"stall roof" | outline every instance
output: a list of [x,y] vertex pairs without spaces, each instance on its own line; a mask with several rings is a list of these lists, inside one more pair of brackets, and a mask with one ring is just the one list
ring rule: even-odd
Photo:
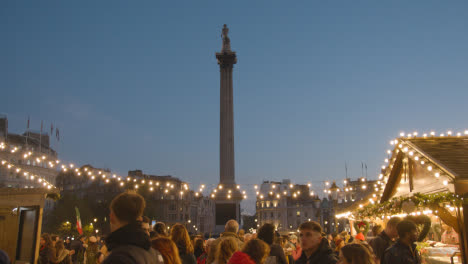
[[414,138],[405,140],[412,144],[436,163],[439,165],[443,166],[453,173],[455,178],[468,178],[468,137],[436,137],[434,138]]
[[396,146],[393,152],[392,157],[393,164],[382,171],[388,179],[385,189],[382,196],[381,201],[385,201],[391,198],[396,191],[397,186],[400,181],[400,172],[402,169],[402,161],[406,156],[414,162],[419,161],[415,157],[426,161],[425,165],[428,170],[430,169],[434,173],[440,171],[440,176],[444,175],[452,181],[459,179],[468,179],[468,136],[442,136],[438,137],[430,136],[426,137],[401,137],[396,140]]

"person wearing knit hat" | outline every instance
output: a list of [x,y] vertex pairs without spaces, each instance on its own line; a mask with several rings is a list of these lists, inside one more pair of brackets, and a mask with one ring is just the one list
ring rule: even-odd
[[359,240],[361,242],[365,241],[365,238],[363,234],[362,233],[358,233],[355,237],[355,239]]

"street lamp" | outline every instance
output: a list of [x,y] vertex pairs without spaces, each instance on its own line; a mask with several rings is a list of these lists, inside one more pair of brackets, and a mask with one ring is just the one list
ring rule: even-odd
[[96,234],[100,231],[98,229],[95,230]]
[[97,218],[94,218],[94,222],[97,222]]

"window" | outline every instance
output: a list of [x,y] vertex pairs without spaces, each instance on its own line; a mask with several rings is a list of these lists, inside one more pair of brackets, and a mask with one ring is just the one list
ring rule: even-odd
[[266,207],[269,208],[270,206],[270,201],[266,201]]
[[173,211],[176,210],[176,207],[174,202],[173,202],[169,204],[169,210]]
[[274,213],[272,212],[271,211],[270,217],[273,218],[274,217]]
[[297,216],[300,216],[300,211],[297,211]]
[[281,217],[281,213],[279,211],[278,214],[278,218]]
[[305,212],[305,217],[308,217],[308,212]]

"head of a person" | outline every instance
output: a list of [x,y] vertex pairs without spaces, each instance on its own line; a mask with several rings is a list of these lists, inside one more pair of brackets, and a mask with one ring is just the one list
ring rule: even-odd
[[54,243],[58,241],[59,240],[59,236],[54,234],[52,234],[51,237],[52,242],[54,242]]
[[243,238],[245,234],[245,230],[244,229],[240,229],[238,233],[239,237],[242,237]]
[[227,221],[225,225],[225,232],[229,232],[236,233],[236,235],[239,229],[239,225],[237,221],[233,219]]
[[97,238],[94,236],[90,236],[88,239],[88,246],[89,248],[96,247],[97,247]]
[[402,221],[403,220],[399,217],[392,217],[387,223],[384,231],[386,232],[384,233],[392,239],[398,237],[398,233],[397,228],[398,223]]
[[321,225],[314,221],[303,222],[299,227],[299,233],[301,244],[303,251],[312,250],[318,248],[323,238],[321,234],[322,230]]
[[175,243],[170,239],[166,237],[158,237],[151,241],[152,245],[152,247],[160,252],[164,260],[164,263],[177,264],[181,264],[181,262],[178,249]]
[[215,258],[217,262],[217,264],[226,264],[231,256],[237,251],[239,250],[239,246],[237,240],[232,237],[228,237],[221,239],[216,249],[216,254]]
[[375,262],[374,258],[372,254],[368,249],[368,248],[361,244],[357,243],[351,243],[341,248],[339,255],[339,264],[375,264]]
[[57,251],[58,252],[62,251],[65,247],[63,240],[60,240],[55,243],[55,247]]
[[335,245],[335,250],[338,251],[343,247],[345,246],[345,244],[344,240],[340,238],[341,239],[337,239],[334,241]]
[[194,247],[194,252],[198,252],[202,253],[205,252],[205,243],[203,239],[198,237],[195,238]]
[[43,233],[40,238],[40,242],[41,246],[49,247],[53,247],[53,245],[51,237],[48,233]]
[[275,237],[275,227],[273,224],[269,223],[266,223],[260,227],[257,234],[257,238],[262,240],[268,244],[269,245],[273,244]]
[[290,236],[289,234],[289,241],[294,244],[298,243],[297,242],[297,236],[295,234],[291,234]]
[[153,230],[156,232],[156,236],[162,236],[167,237],[167,234],[166,229],[167,231],[166,225],[162,222],[158,222],[153,226]]
[[247,232],[244,236],[244,243],[246,243],[250,240],[252,239],[252,234],[248,233]]
[[143,216],[142,219],[142,228],[148,235],[149,237],[150,233],[150,220],[147,216]]
[[206,240],[205,247],[207,254],[209,254],[212,247],[211,247],[213,242],[217,239],[212,238],[208,238],[210,239]]
[[184,225],[180,224],[175,224],[171,229],[170,237],[173,242],[177,245],[179,249],[184,250],[186,251],[181,253],[193,253],[194,251],[193,246],[191,242],[190,237],[187,230]]
[[270,252],[270,248],[268,244],[267,244],[263,241],[259,239],[251,239],[243,245],[243,247],[241,251],[245,253],[256,263],[264,263],[267,257],[269,256]]
[[131,223],[136,223],[136,221],[142,217],[146,204],[144,198],[140,195],[134,192],[125,192],[116,196],[112,201],[110,205],[110,221],[111,233],[118,229],[122,227]]
[[397,230],[399,238],[410,243],[413,243],[417,241],[418,237],[419,234],[417,225],[412,221],[408,220],[403,220],[397,224]]
[[374,227],[373,225],[372,232],[373,236],[377,236],[379,234],[383,231],[383,229],[381,225],[375,225]]

